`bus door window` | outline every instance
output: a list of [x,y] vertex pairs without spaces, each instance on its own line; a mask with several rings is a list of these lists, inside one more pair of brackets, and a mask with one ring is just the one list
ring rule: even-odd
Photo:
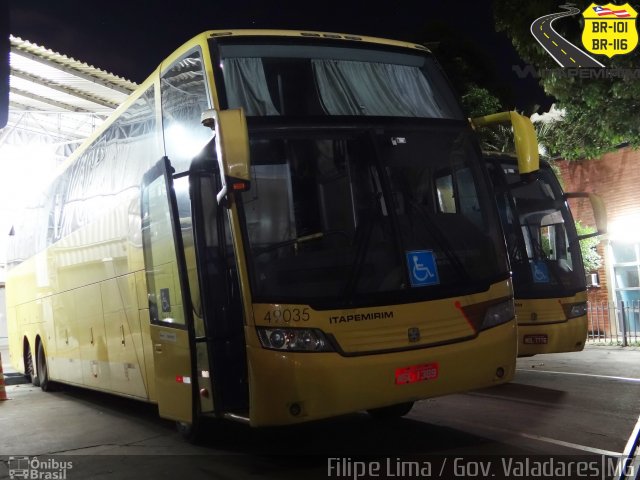
[[186,323],[182,306],[183,295],[179,280],[173,231],[173,225],[171,224],[170,205],[167,201],[168,194],[164,177],[160,176],[147,186],[147,194],[146,211],[143,211],[142,230],[148,230],[148,234],[143,237],[145,241],[144,252],[146,265],[153,265],[153,271],[147,271],[147,282],[149,291],[154,293],[149,296],[150,317],[153,323],[161,323],[167,325],[184,327]]
[[191,212],[191,202],[189,194],[189,181],[188,177],[180,177],[173,180],[173,184],[178,210],[178,222],[181,233],[187,269],[189,288],[191,296],[192,306],[194,310],[194,323],[196,335],[201,335],[203,331],[201,309],[201,293],[198,287],[197,270],[195,256],[195,249],[193,231],[193,226]]
[[[220,216],[221,211],[216,201],[216,192],[220,189],[216,182],[216,177],[212,174],[210,175],[192,177],[194,195],[197,200],[197,206],[194,201],[194,221],[198,223],[199,239],[201,247],[200,251],[199,266],[201,270],[204,308],[209,312],[209,330],[225,330],[221,324],[225,322],[221,315],[226,309],[228,299],[227,274],[226,276],[227,264],[235,266],[232,244],[228,227],[225,223],[226,217]],[[224,240],[220,240],[222,233]]]

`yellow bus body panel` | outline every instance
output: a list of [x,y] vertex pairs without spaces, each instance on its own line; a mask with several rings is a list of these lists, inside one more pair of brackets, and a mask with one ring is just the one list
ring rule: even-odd
[[[516,299],[516,313],[518,320],[518,356],[529,356],[539,354],[583,351],[588,331],[588,322],[587,315],[567,319],[562,305],[586,302],[586,292],[580,292],[574,296],[562,298],[532,299]],[[547,343],[525,343],[525,338],[530,338],[529,342],[546,335]]]
[[[280,425],[315,420],[358,411],[491,386],[510,381],[514,375],[516,350],[516,326],[515,320],[483,332],[474,340],[435,347],[383,354],[347,357],[334,353],[284,353],[249,346],[251,397],[250,419],[252,426]],[[439,365],[437,379],[401,385],[395,383],[396,369],[435,362]],[[293,404],[300,405],[301,413],[295,417],[289,412]],[[499,367],[505,371],[500,379],[496,373]]]
[[154,401],[155,385],[148,312],[141,246],[134,241],[135,231],[129,231],[129,203],[116,205],[101,218],[77,230],[9,271],[6,284],[11,365],[19,371],[25,372],[24,357],[24,344],[27,340],[34,363],[37,356],[37,344],[41,343],[45,351],[49,376],[52,380],[149,401]]
[[[380,322],[380,329],[389,328],[395,322],[403,324],[404,348],[400,349],[394,336],[376,343],[373,337],[369,346],[380,349],[375,353],[363,353],[356,348],[345,354],[331,352],[315,353],[299,352],[293,353],[262,348],[255,329],[250,326],[246,328],[248,351],[250,391],[250,421],[253,426],[278,425],[308,421],[374,408],[486,387],[510,381],[514,374],[517,349],[517,331],[515,318],[507,323],[485,330],[474,336],[430,345],[428,327],[420,328],[424,333],[427,344],[410,344],[407,339],[407,324],[421,324],[421,320],[436,319],[450,315],[445,305],[459,301],[464,305],[510,296],[510,281],[505,281],[495,285],[486,292],[463,297],[378,308],[412,313],[412,321],[408,323],[397,313],[394,318],[371,320],[330,325],[327,320],[334,312],[309,311],[309,320],[303,326],[309,328],[321,328],[325,333],[349,340],[349,336],[338,336],[339,329],[347,328],[355,332],[361,328],[370,328],[371,323]],[[437,363],[437,378],[406,384],[395,384],[398,369]],[[264,326],[264,305],[254,305],[255,322]],[[292,406],[301,408],[300,414],[294,416],[289,412]],[[273,309],[287,310],[287,305],[273,305]],[[500,368],[503,372],[501,378],[497,373]]]

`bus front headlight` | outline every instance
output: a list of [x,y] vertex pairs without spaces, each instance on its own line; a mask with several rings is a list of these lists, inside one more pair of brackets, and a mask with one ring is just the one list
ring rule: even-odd
[[483,330],[505,323],[511,320],[515,317],[515,307],[512,299],[489,307],[486,312],[480,329]]
[[581,302],[583,303],[579,303],[572,305],[570,309],[568,314],[568,318],[573,318],[585,315],[587,314],[587,303],[585,302]]
[[263,348],[296,352],[321,352],[334,351],[331,345],[322,331],[318,329],[294,328],[277,328],[257,327],[257,333]]

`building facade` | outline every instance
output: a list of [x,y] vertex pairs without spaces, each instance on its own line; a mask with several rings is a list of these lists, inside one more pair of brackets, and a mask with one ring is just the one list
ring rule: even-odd
[[[593,320],[599,323],[592,328],[620,332],[624,330],[634,332],[637,336],[640,331],[640,151],[625,146],[598,159],[575,162],[561,161],[557,162],[566,192],[577,191],[597,193],[603,198],[607,209],[608,234],[602,237],[597,249],[604,260],[602,267],[597,272],[597,283],[589,289],[588,296]],[[586,201],[576,201],[572,199],[570,203],[575,219],[586,225],[594,226],[592,211]]]

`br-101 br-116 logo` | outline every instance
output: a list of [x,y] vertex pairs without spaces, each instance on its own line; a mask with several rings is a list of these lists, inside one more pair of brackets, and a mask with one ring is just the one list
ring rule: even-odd
[[[572,4],[558,6],[564,11],[544,15],[534,20],[530,28],[533,37],[562,68],[605,68],[604,64],[588,54],[605,55],[610,58],[616,55],[627,54],[634,50],[638,43],[638,35],[636,27],[637,12],[629,4],[619,5],[597,5],[593,3],[582,12]],[[582,35],[582,42],[585,50],[571,43],[555,30],[554,25],[556,21],[582,13],[584,21],[584,27]]]
[[592,3],[582,14],[584,18],[584,29],[582,35],[582,43],[589,52],[596,54],[605,55],[610,58],[616,55],[629,53],[635,49],[638,43],[638,33],[636,27],[637,12],[628,4],[621,6],[611,4],[603,5],[597,5]]

